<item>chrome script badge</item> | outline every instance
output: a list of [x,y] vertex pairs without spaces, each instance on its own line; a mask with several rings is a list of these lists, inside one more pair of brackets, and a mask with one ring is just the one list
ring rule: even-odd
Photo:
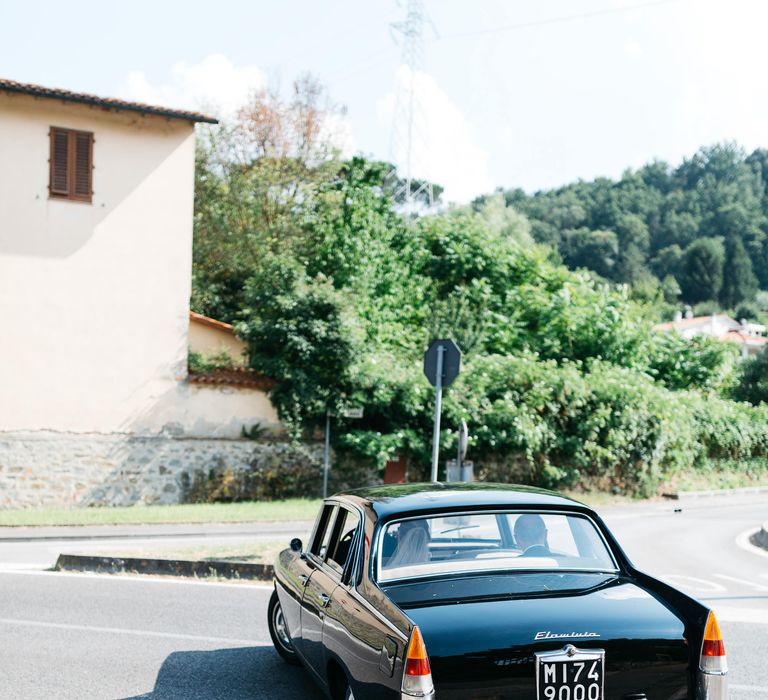
[[595,638],[600,637],[600,634],[592,632],[581,632],[559,633],[555,633],[548,631],[540,631],[542,632],[537,632],[534,638],[536,640],[558,640],[563,639],[586,638]]

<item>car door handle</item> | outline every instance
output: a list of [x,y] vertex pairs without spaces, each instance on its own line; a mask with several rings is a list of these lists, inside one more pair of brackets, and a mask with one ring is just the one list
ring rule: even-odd
[[331,597],[324,593],[319,594],[319,598],[322,604],[322,607],[327,607],[330,605],[331,601]]
[[302,574],[298,576],[298,578],[302,586],[306,587],[309,581],[309,576],[307,575]]

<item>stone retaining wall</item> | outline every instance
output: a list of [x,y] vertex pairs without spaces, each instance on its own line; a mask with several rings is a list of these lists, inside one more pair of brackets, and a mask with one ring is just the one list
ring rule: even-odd
[[142,436],[53,433],[0,433],[0,509],[39,506],[166,504],[186,502],[195,484],[215,473],[242,474],[251,471],[253,466],[274,472],[299,465],[307,469],[320,470],[322,460],[322,446],[317,444],[295,446],[280,441],[262,442],[240,439],[202,439],[167,436]]

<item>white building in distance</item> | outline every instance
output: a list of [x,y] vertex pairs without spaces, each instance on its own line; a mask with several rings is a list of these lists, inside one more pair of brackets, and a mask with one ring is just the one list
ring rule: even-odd
[[748,323],[745,319],[740,322],[722,314],[696,317],[684,317],[679,313],[674,321],[660,324],[654,326],[655,331],[667,332],[674,331],[689,339],[695,336],[707,336],[726,342],[738,343],[743,358],[755,355],[763,349],[768,342],[768,338],[763,335],[767,328],[762,324]]

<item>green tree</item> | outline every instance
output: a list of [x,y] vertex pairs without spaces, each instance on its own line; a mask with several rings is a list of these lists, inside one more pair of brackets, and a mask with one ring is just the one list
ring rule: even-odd
[[563,258],[568,266],[575,269],[584,268],[592,270],[601,276],[610,279],[614,278],[616,272],[619,256],[619,245],[617,235],[611,231],[593,231],[582,228],[571,231],[566,231],[562,247]]
[[732,394],[734,399],[757,405],[763,402],[768,403],[768,350],[764,349],[756,356],[748,359],[741,364],[738,380],[733,389]]
[[717,299],[723,284],[723,267],[725,259],[724,245],[718,240],[701,238],[691,244],[686,250],[684,255],[680,277],[680,283],[683,301],[693,303]]
[[324,277],[307,278],[302,267],[284,256],[266,254],[260,268],[246,283],[245,296],[248,306],[242,311],[246,320],[238,325],[238,334],[248,342],[249,360],[252,367],[275,381],[276,385],[271,395],[281,417],[294,435],[298,435],[305,424],[318,420],[328,407],[337,407],[351,388],[352,367],[359,341],[356,331],[356,322],[343,295]]
[[529,220],[513,207],[507,204],[503,195],[497,192],[478,204],[475,208],[482,226],[490,231],[524,246],[533,246],[533,239],[531,235],[531,228]]
[[754,300],[758,287],[758,282],[753,270],[752,263],[740,238],[734,234],[725,239],[725,262],[723,272],[723,282],[720,294],[720,300],[723,307],[733,309],[742,302]]
[[317,191],[340,167],[333,134],[327,125],[334,123],[342,110],[330,102],[321,83],[305,74],[292,83],[290,94],[284,97],[278,91],[262,89],[254,92],[233,118],[217,126],[200,129],[196,155],[192,309],[225,321],[236,321],[246,302],[244,298],[245,283],[252,275],[265,251],[284,251],[302,238],[303,212],[312,205]]

